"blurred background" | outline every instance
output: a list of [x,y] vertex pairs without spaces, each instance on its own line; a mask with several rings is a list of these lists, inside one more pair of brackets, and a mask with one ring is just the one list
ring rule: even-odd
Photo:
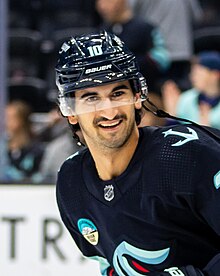
[[[160,108],[164,109],[171,114],[186,117],[202,124],[220,128],[220,2],[215,0],[51,0],[0,0],[0,139],[0,228],[3,246],[0,250],[0,259],[5,263],[0,265],[0,275],[11,275],[29,275],[31,271],[30,262],[37,269],[36,275],[59,275],[65,266],[67,276],[72,274],[72,269],[79,266],[79,271],[76,275],[87,275],[84,269],[90,265],[78,255],[77,249],[73,249],[74,254],[70,258],[64,257],[63,248],[74,246],[60,222],[55,202],[55,187],[57,171],[64,160],[73,153],[81,149],[74,140],[65,118],[60,115],[56,103],[57,89],[55,83],[55,68],[59,49],[64,41],[72,36],[103,29],[113,32],[123,39],[137,57],[141,71],[147,80],[150,99]],[[149,112],[144,112],[141,125],[169,125],[177,122],[157,118]],[[52,258],[42,254],[48,244]],[[33,236],[38,242],[30,248]],[[90,268],[97,276],[97,266]],[[56,272],[51,268],[56,260]]]
[[[104,0],[20,0],[1,0],[1,15],[0,19],[1,27],[0,33],[1,39],[0,103],[1,107],[1,171],[0,178],[4,182],[55,183],[57,170],[65,158],[78,149],[73,140],[65,119],[60,116],[56,103],[57,89],[55,83],[55,68],[59,49],[64,41],[71,36],[91,32],[101,28],[115,33],[124,40],[137,57],[142,74],[146,77],[149,90],[149,95],[154,103],[172,113],[176,113],[177,95],[194,87],[191,74],[192,60],[202,52],[206,51],[219,53],[220,47],[220,5],[218,0],[114,0],[110,1]],[[141,125],[163,125],[168,123],[148,113],[143,118]],[[213,125],[208,119],[201,122]],[[216,95],[217,101],[220,95]]]

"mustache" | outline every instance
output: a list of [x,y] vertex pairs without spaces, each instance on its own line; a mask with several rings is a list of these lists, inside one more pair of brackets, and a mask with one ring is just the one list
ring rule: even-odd
[[127,116],[123,114],[121,115],[117,115],[112,119],[110,120],[104,117],[95,118],[93,123],[97,125],[98,123],[103,122],[115,120],[125,119],[126,121],[127,117]]

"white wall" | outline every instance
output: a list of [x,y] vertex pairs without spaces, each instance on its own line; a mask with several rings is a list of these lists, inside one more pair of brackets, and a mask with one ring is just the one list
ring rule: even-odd
[[62,275],[69,276],[87,276],[100,275],[97,262],[88,260],[83,257],[72,239],[60,220],[55,197],[55,186],[28,186],[22,185],[18,186],[4,185],[0,185],[0,276],[58,276]]

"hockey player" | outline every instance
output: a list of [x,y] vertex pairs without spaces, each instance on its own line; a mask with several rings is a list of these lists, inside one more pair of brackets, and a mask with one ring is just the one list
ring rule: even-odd
[[[74,136],[77,140],[76,130],[81,130],[88,147],[67,159],[59,171],[57,185],[57,200],[61,216],[63,221],[83,255],[99,261],[102,275],[120,275],[138,276],[143,275],[220,276],[220,134],[217,130],[204,128],[193,123],[169,127],[151,127],[137,128],[141,118],[141,111],[147,99],[147,88],[145,79],[140,75],[134,55],[127,49],[125,44],[115,35],[102,31],[97,33],[77,36],[64,43],[59,53],[59,59],[56,69],[56,79],[59,92],[58,100],[61,112],[68,120],[72,128]],[[155,110],[158,116],[165,115],[161,110]]]

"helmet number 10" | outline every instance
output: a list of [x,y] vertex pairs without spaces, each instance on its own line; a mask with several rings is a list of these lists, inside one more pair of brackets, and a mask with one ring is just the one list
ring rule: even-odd
[[93,45],[95,46],[91,46],[87,48],[91,57],[92,56],[102,55],[103,53],[101,45]]

